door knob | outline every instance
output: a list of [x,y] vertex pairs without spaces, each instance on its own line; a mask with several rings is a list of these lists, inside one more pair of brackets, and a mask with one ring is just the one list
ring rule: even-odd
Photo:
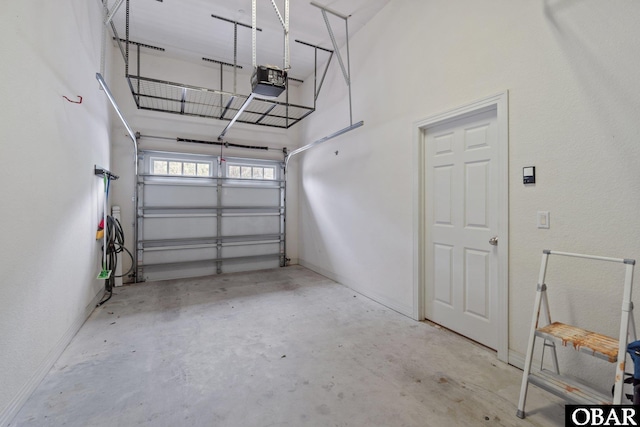
[[496,246],[498,245],[498,238],[499,237],[495,236],[489,239],[490,246],[491,245]]

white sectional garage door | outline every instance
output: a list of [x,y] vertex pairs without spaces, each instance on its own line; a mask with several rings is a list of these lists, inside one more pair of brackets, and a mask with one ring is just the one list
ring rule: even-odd
[[139,281],[171,279],[277,267],[284,265],[284,187],[282,162],[237,158],[220,158],[212,156],[146,151],[140,154],[138,186],[137,275]]

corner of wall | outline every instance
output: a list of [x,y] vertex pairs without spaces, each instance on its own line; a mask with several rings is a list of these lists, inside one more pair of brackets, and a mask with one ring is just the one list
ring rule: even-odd
[[90,303],[85,307],[84,312],[76,318],[65,333],[50,351],[42,362],[34,371],[32,376],[10,402],[0,415],[0,426],[8,425],[18,413],[26,401],[35,390],[61,355],[76,334],[95,309],[103,297],[104,291],[101,289],[94,297]]

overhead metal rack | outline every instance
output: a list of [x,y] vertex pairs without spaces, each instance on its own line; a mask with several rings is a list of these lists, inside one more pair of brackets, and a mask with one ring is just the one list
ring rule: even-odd
[[[315,59],[313,107],[290,103],[287,90],[284,101],[262,98],[253,94],[241,94],[236,91],[237,70],[242,68],[237,62],[237,28],[253,28],[248,25],[212,14],[212,18],[233,24],[234,42],[234,58],[233,63],[207,58],[201,60],[215,64],[220,67],[220,89],[207,88],[146,77],[141,72],[140,56],[141,49],[151,49],[158,52],[165,51],[161,47],[135,42],[130,39],[130,19],[129,0],[126,0],[126,30],[124,38],[119,38],[112,19],[105,19],[105,26],[110,25],[114,34],[113,38],[121,51],[125,64],[125,75],[131,92],[138,109],[222,120],[271,127],[288,129],[315,111],[317,99],[333,55],[335,51],[297,40],[296,42],[314,48]],[[223,67],[232,67],[234,76],[234,92],[223,91]],[[324,52],[329,54],[320,82],[318,82],[318,52]],[[136,66],[136,74],[130,73],[130,46],[137,50]],[[287,89],[290,81],[302,83],[301,79],[287,78]],[[108,11],[109,18],[117,11],[117,6]],[[125,0],[119,0],[118,7]]]
[[[230,121],[234,117],[251,95],[235,94],[219,90],[192,86],[180,83],[165,81],[134,75],[128,75],[127,79],[136,104],[139,109]],[[289,103],[262,99],[254,96],[236,120],[238,122],[264,126],[283,128],[289,128],[313,112],[316,108]]]

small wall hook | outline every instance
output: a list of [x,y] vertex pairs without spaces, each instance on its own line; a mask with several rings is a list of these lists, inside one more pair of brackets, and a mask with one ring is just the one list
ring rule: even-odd
[[83,100],[82,96],[78,95],[79,100],[77,101],[72,100],[68,98],[69,97],[63,95],[63,99],[64,98],[68,101],[72,103],[81,104]]

